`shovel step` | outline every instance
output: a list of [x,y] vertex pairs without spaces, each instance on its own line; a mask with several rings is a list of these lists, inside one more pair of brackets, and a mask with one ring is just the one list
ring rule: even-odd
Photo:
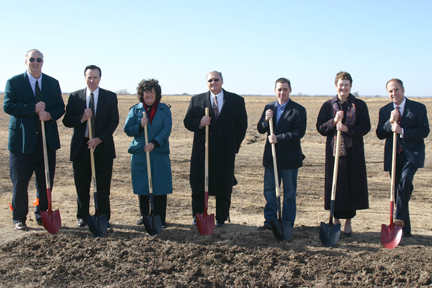
[[341,225],[339,224],[332,224],[332,225],[321,222],[320,229],[320,239],[322,243],[325,247],[333,247],[338,241],[340,237],[340,231]]
[[58,233],[61,227],[61,219],[59,210],[54,210],[56,211],[42,211],[40,212],[43,226],[50,234],[54,234]]
[[157,216],[144,216],[143,219],[143,223],[147,232],[150,234],[148,235],[153,235],[160,234],[162,231],[162,223],[161,219],[159,215],[155,215]]
[[274,221],[276,220],[271,220],[271,227],[274,235],[277,240],[282,241],[290,239],[292,236],[292,225],[290,220],[280,220]]
[[90,230],[95,237],[100,237],[104,236],[107,232],[108,226],[108,222],[107,218],[105,214],[101,215],[97,215],[93,216],[88,215],[87,219],[88,223],[88,226]]
[[380,235],[382,245],[386,248],[388,249],[392,249],[398,246],[401,240],[403,235],[403,231],[401,226],[396,226],[393,224],[388,225],[382,224],[381,231],[381,237]]
[[196,212],[196,222],[199,233],[204,236],[212,234],[215,228],[215,215],[213,214],[208,215],[206,212],[202,214]]

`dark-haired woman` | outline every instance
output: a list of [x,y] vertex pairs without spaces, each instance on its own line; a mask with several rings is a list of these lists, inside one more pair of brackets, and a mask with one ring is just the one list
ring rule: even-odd
[[[143,217],[148,216],[150,212],[149,205],[149,189],[147,171],[147,165],[146,152],[150,152],[151,171],[154,203],[154,212],[161,217],[163,227],[166,227],[166,217],[167,195],[172,193],[172,180],[169,143],[168,139],[170,135],[172,126],[172,118],[169,106],[160,102],[161,98],[161,88],[157,80],[153,79],[142,80],[137,87],[137,98],[141,102],[131,107],[125,123],[124,132],[129,136],[134,138],[128,150],[131,155],[131,171],[133,188],[134,194],[138,194],[141,218],[137,221],[137,225],[143,224]],[[148,145],[145,144],[144,129],[145,124],[148,128]],[[145,110],[147,116],[142,116]]]
[[334,157],[336,150],[336,140],[337,130],[342,131],[338,169],[334,217],[335,217],[335,224],[340,224],[340,219],[346,219],[343,235],[348,237],[352,235],[351,219],[356,216],[356,210],[369,208],[368,201],[368,191],[364,149],[363,136],[367,134],[371,128],[370,120],[367,106],[365,102],[356,98],[350,93],[352,85],[352,79],[350,74],[346,72],[339,72],[336,76],[335,83],[337,95],[323,104],[319,113],[316,126],[319,133],[326,137],[325,186],[325,209],[330,210],[333,172],[334,166]]

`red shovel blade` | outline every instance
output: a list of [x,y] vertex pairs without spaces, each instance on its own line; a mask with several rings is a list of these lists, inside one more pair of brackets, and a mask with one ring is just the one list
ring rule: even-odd
[[42,211],[40,212],[43,226],[44,226],[47,231],[52,234],[55,234],[60,230],[61,226],[61,221],[60,214],[59,210],[51,211],[53,210],[48,210],[46,211]]
[[389,225],[382,224],[381,233],[381,241],[384,247],[390,249],[392,249],[398,246],[402,238],[403,233],[402,228],[402,226],[396,226],[392,223]]
[[196,213],[197,228],[198,228],[200,234],[203,235],[211,235],[213,232],[215,228],[215,215],[213,214],[208,215],[207,213],[207,209],[205,209],[204,213],[200,214],[201,213]]

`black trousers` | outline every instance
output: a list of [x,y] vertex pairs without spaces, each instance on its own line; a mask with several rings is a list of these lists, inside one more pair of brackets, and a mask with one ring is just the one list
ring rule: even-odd
[[[229,212],[231,201],[231,193],[227,194],[228,195],[215,196],[216,198],[216,221],[219,223],[223,223],[227,220],[229,216]],[[196,195],[192,194],[192,209],[193,217],[195,218],[196,213],[203,213],[204,211],[204,195]]]
[[[36,146],[33,152],[29,154],[25,154],[21,152],[14,151],[10,151],[9,157],[10,177],[13,184],[13,195],[12,199],[13,215],[13,220],[15,223],[19,221],[26,221],[28,212],[28,185],[34,171],[37,192],[36,196],[39,200],[39,204],[36,208],[35,215],[36,219],[40,220],[40,211],[46,211],[48,208],[44,161],[42,141],[41,133],[39,133]],[[53,185],[56,160],[56,151],[49,148],[49,145],[47,148],[49,171],[51,188]]]
[[[167,199],[167,195],[153,195],[154,213],[155,216],[158,215],[161,217],[162,224],[166,224],[166,215]],[[149,216],[150,212],[150,197],[147,195],[138,195],[139,200],[140,212],[141,216]]]
[[[73,166],[74,178],[77,195],[77,202],[78,206],[77,213],[77,218],[81,218],[86,219],[87,215],[89,215],[90,198],[90,187],[92,183],[92,177],[90,157],[90,151],[87,144],[88,139],[84,137],[78,156],[73,162]],[[110,193],[110,187],[112,175],[113,159],[109,157],[104,157],[103,153],[97,153],[97,146],[94,155],[96,176],[97,198],[99,213],[101,215],[106,214],[108,221],[110,218],[110,203],[109,199]]]
[[396,191],[395,195],[396,209],[396,218],[405,221],[405,226],[403,229],[404,234],[411,233],[410,217],[409,212],[409,201],[411,197],[414,187],[413,182],[414,176],[417,170],[408,160],[403,153],[398,153],[396,159]]

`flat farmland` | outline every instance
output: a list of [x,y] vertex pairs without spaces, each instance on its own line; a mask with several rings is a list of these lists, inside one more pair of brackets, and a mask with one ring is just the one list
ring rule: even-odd
[[[319,238],[320,221],[328,223],[329,212],[324,210],[324,158],[325,138],[316,131],[315,125],[319,109],[328,97],[291,97],[306,108],[308,121],[306,134],[302,141],[303,152],[306,156],[303,167],[299,169],[297,199],[297,216],[292,238],[283,242],[276,240],[271,231],[257,231],[256,227],[263,224],[263,210],[264,204],[262,155],[266,136],[258,133],[256,126],[265,105],[276,98],[245,96],[248,119],[248,130],[236,161],[236,177],[239,183],[234,188],[231,211],[231,221],[226,227],[216,229],[211,236],[201,236],[191,222],[191,192],[189,184],[189,167],[193,133],[184,128],[183,119],[189,104],[190,96],[163,96],[162,101],[170,105],[173,117],[173,126],[170,142],[174,193],[168,196],[167,219],[169,227],[157,236],[149,236],[143,226],[134,225],[139,218],[138,197],[133,194],[130,173],[130,155],[127,150],[132,139],[122,131],[129,108],[138,101],[134,95],[119,95],[120,123],[114,135],[117,155],[114,164],[111,193],[112,231],[102,238],[94,238],[87,228],[78,228],[76,224],[76,196],[69,153],[72,130],[58,122],[62,147],[57,153],[57,162],[53,193],[53,208],[61,210],[62,228],[58,234],[52,235],[36,224],[34,214],[29,212],[27,223],[31,229],[27,232],[15,231],[9,206],[12,198],[12,186],[9,176],[9,154],[7,147],[9,115],[0,112],[0,144],[2,148],[0,160],[0,286],[5,287],[302,287],[377,286],[424,287],[432,285],[432,156],[431,137],[426,138],[426,165],[415,174],[415,186],[410,205],[413,238],[405,238],[397,248],[389,250],[382,247],[380,239],[381,224],[389,224],[389,203],[390,177],[383,169],[384,142],[375,136],[379,108],[388,103],[389,98],[362,98],[368,105],[372,128],[364,138],[368,179],[370,209],[358,211],[353,221],[353,237],[347,238],[342,237],[332,249],[323,247]],[[432,98],[413,99],[423,103],[432,114]],[[29,193],[30,204],[35,197],[34,179],[30,181]],[[215,213],[215,200],[210,197],[210,213]],[[63,99],[67,103],[68,94]]]

